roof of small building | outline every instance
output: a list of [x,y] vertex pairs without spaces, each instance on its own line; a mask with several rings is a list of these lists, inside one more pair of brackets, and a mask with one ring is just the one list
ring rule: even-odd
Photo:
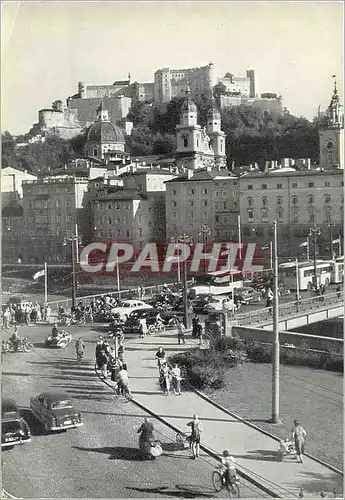
[[176,174],[167,170],[165,170],[157,168],[151,168],[147,167],[149,168],[138,168],[140,169],[133,171],[135,172],[125,172],[119,175],[119,177],[126,177],[136,175],[148,174],[157,175],[167,175],[171,176]]
[[107,121],[101,121],[93,124],[90,128],[88,132],[87,140],[91,142],[104,142],[125,143],[125,138],[123,130],[119,127]]
[[144,200],[148,199],[146,195],[134,189],[122,189],[121,187],[113,186],[108,186],[107,189],[108,193],[105,193],[101,195],[97,196],[97,200],[101,200],[112,199],[122,201]]
[[166,183],[181,182],[192,181],[211,181],[218,177],[227,178],[231,178],[238,179],[232,173],[225,169],[220,170],[216,169],[210,171],[206,169],[200,169],[195,171],[195,172],[189,179],[186,173],[176,178],[166,181]]
[[342,176],[344,175],[344,170],[334,167],[336,168],[330,169],[311,169],[303,170],[287,169],[283,168],[266,172],[246,172],[239,177],[242,179],[261,178],[276,177],[283,176],[288,177],[318,175],[331,175],[338,174]]

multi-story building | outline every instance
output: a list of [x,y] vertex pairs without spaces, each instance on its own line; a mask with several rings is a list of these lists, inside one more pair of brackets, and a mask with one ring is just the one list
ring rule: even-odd
[[23,238],[26,242],[25,253],[22,261],[29,262],[62,262],[70,259],[70,245],[66,245],[65,239],[76,233],[76,223],[81,229],[84,224],[82,208],[83,200],[88,184],[88,177],[79,178],[69,175],[61,175],[61,176],[40,178],[34,181],[23,182]]
[[226,170],[209,168],[194,172],[187,170],[186,174],[166,182],[166,234],[168,239],[185,233],[192,237],[194,241],[202,240],[199,233],[203,225],[207,225],[210,231],[210,241],[220,241],[226,238],[235,238],[239,211],[238,198],[238,178]]
[[175,177],[172,172],[154,168],[151,169],[141,169],[137,171],[131,171],[118,175],[123,185],[103,181],[97,182],[98,186],[94,182],[89,187],[88,195],[89,217],[93,224],[94,238],[99,239],[112,240],[116,239],[125,240],[140,247],[148,241],[165,241],[165,192],[166,188],[165,181]]
[[226,168],[225,134],[221,129],[221,118],[218,110],[215,105],[209,110],[207,120],[207,127],[203,129],[198,124],[198,120],[197,107],[190,97],[191,90],[188,87],[187,96],[181,108],[180,123],[176,127],[176,140],[177,144],[176,155],[176,162],[178,166],[194,170],[199,168],[208,167],[206,166]]

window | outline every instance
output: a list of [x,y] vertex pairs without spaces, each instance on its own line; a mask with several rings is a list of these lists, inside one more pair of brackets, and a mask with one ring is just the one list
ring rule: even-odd
[[204,210],[201,214],[203,219],[207,219],[207,212],[204,212]]
[[126,237],[129,237],[130,236],[130,232],[127,228],[126,233]]
[[222,197],[227,197],[228,195],[228,191],[223,191],[222,195],[224,196]]
[[283,218],[283,211],[281,207],[279,208],[278,208],[277,212],[277,216],[278,220],[282,220]]
[[314,223],[315,221],[315,216],[314,212],[310,212],[309,215],[309,222],[310,222]]
[[314,184],[314,182],[309,182],[308,185],[309,188],[315,187]]
[[196,194],[195,193],[195,189],[193,188],[189,190],[189,193],[192,195]]
[[112,218],[110,217],[108,217],[108,224],[112,224]]
[[204,207],[208,206],[208,200],[203,200],[203,205]]
[[177,205],[176,201],[172,201],[171,203],[172,207],[176,207]]
[[216,191],[215,194],[216,197],[219,197],[219,191]]
[[194,218],[194,212],[193,211],[189,213],[189,217],[192,218]]
[[298,210],[293,210],[292,215],[292,223],[298,223]]
[[262,197],[262,204],[263,206],[267,206],[268,202],[268,200],[265,196],[263,199]]
[[331,220],[331,214],[330,210],[326,210],[324,214],[324,218],[325,222],[330,222]]
[[252,210],[248,210],[248,220],[253,221],[254,219],[254,211]]
[[253,188],[253,185],[247,185],[247,189],[250,190],[254,189]]
[[29,202],[29,209],[32,209],[33,207],[33,203],[31,202]]
[[93,156],[96,157],[98,156],[98,152],[97,148],[94,148],[93,152]]
[[194,201],[189,201],[189,206],[193,207],[194,205]]
[[326,182],[325,183],[325,187],[330,187],[330,182],[328,181]]
[[292,203],[293,205],[297,205],[298,203],[298,198],[297,196],[293,196],[292,199]]
[[120,205],[118,202],[116,205],[116,210],[120,210]]
[[326,194],[325,196],[324,194],[324,201],[325,203],[329,203],[331,202],[331,198],[330,196]]
[[108,203],[108,209],[111,210],[112,208],[112,207],[111,203]]
[[172,212],[172,217],[173,219],[177,219],[177,212],[175,211]]
[[184,147],[186,147],[187,149],[188,145],[188,138],[186,137],[183,138],[183,143]]
[[215,217],[215,220],[218,224],[219,222],[219,217],[217,214]]
[[277,200],[277,204],[280,205],[283,203],[283,198],[282,197],[278,197]]
[[253,204],[253,198],[248,198],[248,206],[252,206]]
[[262,220],[267,220],[268,216],[268,211],[267,209],[263,209],[261,210]]
[[204,195],[208,194],[208,192],[207,188],[203,188],[202,190],[202,194]]
[[281,184],[277,184],[277,189],[282,189],[283,187],[283,185]]
[[138,231],[138,236],[141,237],[142,237],[142,230],[140,227]]
[[176,224],[173,224],[172,226],[172,230],[175,231],[177,230],[177,228]]
[[219,204],[217,201],[215,204],[215,209],[218,210],[219,210]]
[[177,193],[175,189],[172,190],[172,195],[176,195]]
[[223,202],[223,209],[226,210],[228,209],[228,203],[227,202]]
[[309,204],[313,204],[314,202],[314,197],[315,196],[312,195],[308,196],[308,202]]
[[292,188],[297,188],[297,183],[292,183]]
[[118,225],[119,223],[120,225],[121,219],[120,217],[116,217],[115,220],[115,221]]
[[238,209],[238,204],[235,200],[233,203],[233,209],[236,210]]
[[262,184],[261,188],[263,189],[267,189],[267,184]]

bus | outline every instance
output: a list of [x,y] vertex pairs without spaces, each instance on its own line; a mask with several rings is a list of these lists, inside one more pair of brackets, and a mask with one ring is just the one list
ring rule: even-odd
[[334,283],[343,283],[344,279],[344,255],[343,257],[339,257],[332,261],[332,271],[331,282]]
[[205,275],[195,276],[195,284],[190,287],[189,293],[191,298],[194,298],[199,295],[205,295],[210,294],[214,295],[231,294],[234,288],[242,288],[244,285],[243,273],[240,271],[221,270],[221,271],[210,272]]
[[[298,262],[298,276],[299,290],[312,290],[314,282],[314,261],[305,261],[303,262]],[[281,277],[281,282],[290,289],[295,290],[297,289],[296,269],[296,261],[292,262],[286,263],[279,265],[279,273]],[[328,261],[316,260],[316,266],[317,282],[318,286],[322,284],[326,287],[330,285],[332,281],[332,274],[334,268],[333,261]]]

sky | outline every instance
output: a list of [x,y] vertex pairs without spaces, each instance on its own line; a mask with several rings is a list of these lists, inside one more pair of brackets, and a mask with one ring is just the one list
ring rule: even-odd
[[293,114],[311,119],[317,114],[318,106],[324,109],[329,103],[333,86],[332,75],[337,75],[340,98],[343,94],[343,2],[320,1],[296,2],[268,2],[165,1],[149,2],[128,0],[124,2],[94,2],[6,1],[2,3],[1,70],[2,101],[1,128],[15,134],[26,133],[38,119],[38,110],[51,107],[52,102],[59,99],[65,101],[67,97],[76,93],[78,81],[93,84],[111,84],[116,80],[125,79],[130,70],[132,81],[153,82],[154,71],[163,67],[182,68],[202,66],[212,61],[221,77],[228,71],[238,76],[245,76],[246,69],[255,69],[259,92],[275,92],[283,96],[283,103]]

